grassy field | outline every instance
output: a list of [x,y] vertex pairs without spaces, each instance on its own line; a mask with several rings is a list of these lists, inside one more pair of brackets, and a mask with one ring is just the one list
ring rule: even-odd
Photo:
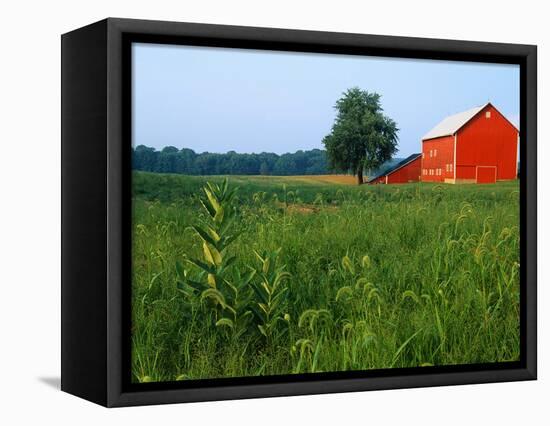
[[[519,360],[519,186],[517,182],[463,186],[424,184],[358,186],[327,182],[327,178],[231,176],[228,190],[224,192],[223,177],[197,177],[134,172],[134,215],[132,309],[132,369],[134,381],[165,381],[210,378],[507,361]],[[207,181],[221,186],[210,189],[211,200],[202,189]]]
[[343,174],[329,174],[327,175],[308,175],[296,176],[274,177],[269,177],[272,178],[280,179],[287,182],[292,181],[298,183],[298,182],[309,183],[341,184],[348,185],[357,185],[357,179],[355,176]]

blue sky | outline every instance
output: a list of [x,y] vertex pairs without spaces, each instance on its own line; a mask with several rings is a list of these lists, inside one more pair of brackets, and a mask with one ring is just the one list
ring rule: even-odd
[[444,61],[400,59],[325,54],[295,53],[237,49],[146,44],[137,43],[132,48],[133,72],[133,145],[146,145],[161,149],[166,146],[187,147],[199,152],[269,152],[282,153],[323,147],[322,140],[330,131],[335,115],[334,104],[345,90],[354,86],[379,93],[385,113],[397,122],[399,129],[399,157],[420,151],[420,138],[446,116],[490,101],[515,124],[519,124],[519,67],[514,65],[465,63]]

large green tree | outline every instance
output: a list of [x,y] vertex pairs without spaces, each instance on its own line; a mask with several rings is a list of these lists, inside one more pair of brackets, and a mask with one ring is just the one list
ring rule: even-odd
[[363,169],[376,169],[393,156],[397,150],[398,130],[395,121],[383,114],[379,94],[365,91],[355,87],[346,91],[336,104],[337,115],[330,134],[326,136],[323,140],[327,153],[329,164],[332,169],[357,174],[358,185],[363,183]]

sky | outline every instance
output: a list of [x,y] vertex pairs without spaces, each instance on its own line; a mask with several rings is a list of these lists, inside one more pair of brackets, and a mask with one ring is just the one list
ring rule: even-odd
[[446,61],[400,59],[329,54],[281,52],[225,48],[183,46],[134,43],[132,49],[132,145],[144,145],[161,149],[166,146],[192,149],[197,152],[226,152],[231,150],[241,153],[273,152],[279,154],[317,148],[323,149],[322,139],[329,133],[336,114],[334,104],[346,90],[354,86],[380,94],[384,113],[396,121],[399,131],[398,158],[420,151],[421,137],[446,116],[482,105],[489,101],[517,126],[519,122],[519,65],[486,64]]

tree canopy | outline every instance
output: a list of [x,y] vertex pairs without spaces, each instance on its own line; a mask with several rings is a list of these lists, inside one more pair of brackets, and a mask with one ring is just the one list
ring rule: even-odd
[[305,151],[300,150],[294,153],[287,153],[280,155],[273,153],[238,153],[231,151],[224,153],[197,153],[188,148],[178,149],[170,146],[159,150],[139,144],[132,152],[132,167],[136,170],[166,173],[174,173],[194,175],[306,175],[325,174],[329,173],[327,164],[326,151],[317,149]]
[[355,87],[346,91],[336,104],[337,115],[330,134],[323,139],[323,143],[326,148],[329,166],[333,170],[357,174],[358,184],[363,184],[363,170],[368,169],[372,170],[378,168],[386,161],[390,160],[397,150],[398,130],[396,123],[390,118],[384,115],[380,100],[380,95],[376,93],[370,93]]

